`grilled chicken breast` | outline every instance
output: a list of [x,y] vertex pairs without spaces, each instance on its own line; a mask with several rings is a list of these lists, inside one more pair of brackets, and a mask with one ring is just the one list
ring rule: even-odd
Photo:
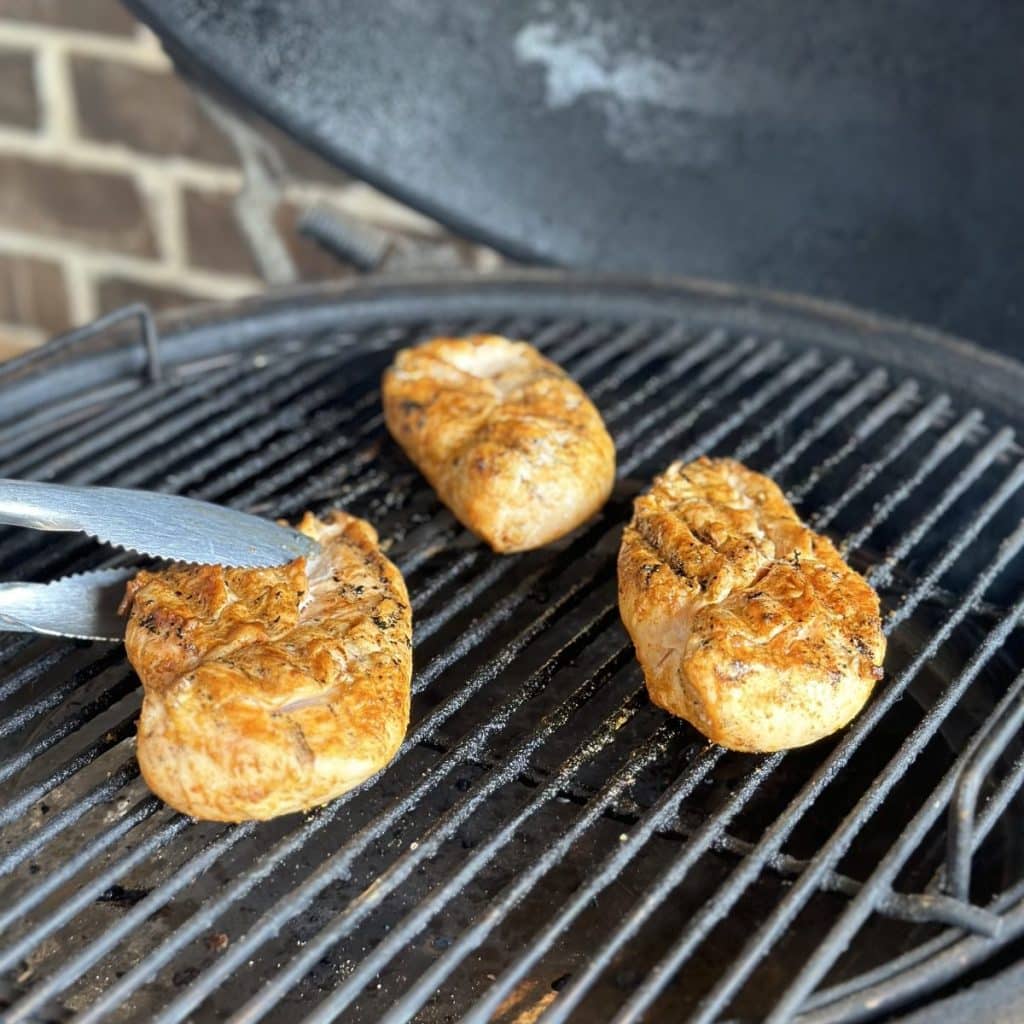
[[271,569],[225,569],[213,566],[175,566],[160,572],[143,572],[130,583],[123,606],[129,615],[125,640],[128,656],[146,691],[138,731],[138,761],[149,787],[171,806],[196,818],[221,821],[264,819],[322,804],[362,782],[390,761],[402,742],[409,720],[411,668],[411,610],[404,581],[395,566],[381,553],[375,529],[362,520],[338,511],[324,522],[307,513],[297,529],[319,541],[323,552],[307,565],[305,558]]
[[614,445],[594,404],[566,373],[527,344],[492,335],[479,335],[462,339],[438,338],[418,347],[401,350],[383,380],[384,414],[389,431],[458,519],[500,553],[539,548],[573,530],[603,507],[611,491],[615,473]]
[[620,610],[634,643],[652,702],[690,722],[713,742],[740,751],[770,751],[806,745],[843,727],[865,703],[880,675],[885,646],[877,596],[865,580],[845,564],[831,541],[804,526],[778,487],[769,479],[732,460],[702,458],[691,464],[672,464],[636,502],[633,519],[624,532],[618,562]]

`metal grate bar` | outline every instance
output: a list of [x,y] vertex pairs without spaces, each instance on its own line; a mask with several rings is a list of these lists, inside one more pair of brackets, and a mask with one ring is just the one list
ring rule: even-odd
[[[424,583],[418,586],[412,600],[413,613],[419,613],[439,591],[461,575],[465,569],[470,568],[476,561],[475,552],[470,550],[464,552]],[[404,578],[408,579],[420,565],[434,554],[426,544],[418,544],[410,539],[409,546],[413,550],[404,559],[393,550],[392,555]],[[438,533],[439,520],[443,520],[443,526],[449,526],[455,522],[452,516],[446,510],[429,524],[429,536]],[[414,615],[414,630],[418,630],[420,626]]]
[[159,385],[141,388],[129,398],[112,404],[110,408],[80,422],[68,431],[51,436],[46,442],[31,433],[19,438],[15,445],[4,452],[4,473],[10,475],[17,475],[64,451],[68,458],[87,457],[96,451],[105,449],[130,432],[139,410],[149,407],[157,415],[162,415],[194,400],[199,400],[237,374],[237,366],[210,374],[202,379],[183,386],[178,382],[163,382]]
[[[444,605],[414,628],[415,643],[423,643],[458,613],[470,607],[481,594],[509,573],[508,565],[503,561],[493,563],[468,584],[464,584]],[[462,638],[431,663],[430,671],[419,674],[415,683],[416,693],[425,688],[447,668],[463,657],[475,644],[475,637],[465,633]],[[513,610],[538,582],[544,570],[540,568],[522,581],[516,589],[504,598],[479,621],[496,623]],[[480,558],[473,558],[471,564],[475,564]]]
[[[655,325],[647,321],[636,325],[637,330],[631,332],[627,344],[618,344],[627,334],[613,340],[615,355],[626,355],[611,373],[597,381],[589,393],[593,400],[615,387],[619,386],[634,373],[669,352],[679,353],[680,347],[686,352],[696,351],[701,352],[699,339],[693,339],[690,329],[678,323]],[[600,366],[599,352],[595,351],[583,361],[575,371],[573,376],[580,377],[587,375]],[[640,338],[652,335],[643,345],[636,345]],[[665,370],[671,373],[672,362]],[[698,357],[703,358],[705,353]]]
[[[688,394],[698,393],[713,382],[735,370],[736,376],[726,378],[731,390],[735,390],[780,358],[783,350],[781,345],[775,344],[758,351],[756,339],[745,338],[729,351],[707,364],[696,377],[688,390]],[[629,446],[653,427],[686,405],[681,395],[676,395],[628,423],[616,437],[617,446]],[[607,410],[606,422],[618,422],[633,405],[628,399]],[[658,392],[660,388],[652,392],[652,396]]]
[[[123,740],[135,733],[135,711],[130,716],[114,727],[105,731],[102,736],[94,740],[73,758],[50,773],[49,777],[28,787],[0,809],[0,825],[6,825],[20,817],[38,800],[90,764],[103,754],[112,750]],[[7,873],[16,862],[11,860],[13,852],[0,861],[0,876]],[[52,818],[46,827],[54,824]],[[36,839],[42,834],[36,833]]]
[[4,424],[4,441],[0,443],[0,458],[6,453],[16,454],[23,451],[26,444],[32,444],[34,440],[52,435],[55,428],[73,431],[83,423],[118,400],[136,393],[140,386],[139,382],[120,379],[97,386],[77,396],[63,398],[58,409],[42,408],[16,421],[7,420]]
[[[631,1012],[639,1013],[655,999],[668,981],[720,919],[726,914],[758,876],[769,859],[777,855],[788,836],[822,792],[837,776],[866,737],[903,693],[923,665],[927,663],[965,617],[974,601],[978,600],[1024,544],[1024,537],[1012,537],[1001,546],[996,557],[976,579],[964,601],[951,614],[910,663],[861,713],[839,744],[768,830],[753,852],[736,868],[731,877],[694,916],[628,1003]],[[916,591],[906,599],[918,604],[928,591]]]
[[[250,413],[248,406],[239,402],[269,389],[269,393],[296,394],[323,373],[327,360],[319,360],[310,365],[273,364],[250,375],[220,375],[214,380],[217,387],[228,384],[220,393],[211,393],[203,381],[183,389],[190,392],[182,402],[178,393],[172,393],[152,407],[120,420],[115,429],[98,433],[79,444],[65,447],[46,459],[17,467],[20,473],[30,468],[35,478],[50,478],[57,475],[70,482],[94,482],[112,473],[142,453],[151,451],[154,444],[164,444],[176,437],[188,437],[190,433],[221,422],[220,417],[226,416],[229,424],[246,422]],[[266,407],[265,401],[258,401],[258,405]]]
[[1024,783],[1024,758],[1019,758],[1012,769],[984,806],[980,819],[974,832],[972,850],[977,850],[988,835],[1010,802]]
[[[122,877],[157,853],[193,823],[186,816],[177,816],[141,842],[117,863],[116,869],[79,887],[47,920],[0,954],[0,970],[11,970],[44,940],[89,906]],[[30,890],[4,917],[14,919],[15,913],[25,913],[73,877],[86,863],[83,856],[90,851],[95,855],[108,845],[107,836],[122,835],[145,820],[163,806],[158,800],[154,808],[145,814],[141,809],[121,820],[116,826],[85,847],[78,855],[65,863],[44,884]]]
[[867,577],[873,586],[884,586],[891,580],[892,566],[901,561],[932,528],[948,510],[1013,443],[1014,431],[1009,428],[1003,428],[990,439],[988,443],[979,450],[967,466],[960,471],[932,508],[924,513],[904,536],[886,555],[882,562],[872,568]]
[[[919,384],[911,379],[902,382],[887,398],[873,408],[857,426],[846,441],[821,464],[818,475],[812,475],[801,486],[790,493],[791,500],[797,503],[807,495],[820,479],[843,462],[862,441],[873,434],[890,419],[912,401],[917,399],[919,392]],[[774,475],[774,468],[768,474]]]
[[[668,431],[659,431],[638,447],[626,458],[620,461],[619,476],[627,476],[672,439],[689,430],[708,411],[740,389],[752,378],[778,360],[783,355],[781,348],[769,348],[747,359],[737,368],[725,363],[715,376],[726,375],[725,381],[714,388],[703,390],[707,382],[698,378],[699,388],[703,396],[692,405],[687,413],[674,420]],[[682,406],[691,397],[678,394],[664,406]],[[647,421],[656,421],[664,418],[653,413],[643,418]],[[750,410],[746,402],[741,406],[744,416],[755,410]],[[701,435],[701,442],[712,435],[716,428]],[[617,446],[625,447],[627,442],[624,436],[621,441],[616,439]],[[773,390],[777,377],[772,377],[767,387]],[[703,450],[707,445],[694,443],[691,447]],[[628,431],[632,438],[637,438],[636,431]],[[756,398],[763,393],[763,389],[751,397]]]
[[563,319],[554,320],[545,327],[541,327],[529,332],[533,338],[533,344],[543,351],[549,346],[557,342],[568,334],[576,334],[585,330],[587,325],[578,319]]
[[971,521],[954,537],[941,558],[934,563],[897,608],[893,609],[886,617],[885,630],[890,633],[911,614],[916,607],[919,599],[915,599],[915,595],[931,592],[941,578],[976,538],[992,518],[1020,488],[1024,480],[1024,460],[1021,460],[1001,483],[997,489],[976,511]]
[[[981,934],[993,934],[998,922],[991,912],[939,893],[912,893],[890,892],[881,897],[875,909],[878,914],[896,919],[920,923],[942,923]],[[831,870],[823,875],[820,890],[853,897],[861,891],[862,883],[844,874]],[[766,861],[766,865],[782,877],[797,878],[809,865],[810,861],[778,853]],[[714,848],[743,858],[756,850],[756,844],[726,834]]]
[[51,841],[56,834],[78,821],[92,808],[109,800],[111,796],[139,775],[138,765],[132,760],[125,763],[111,774],[109,778],[73,804],[50,818],[24,842],[10,851],[0,859],[0,876],[11,873],[15,868]]
[[[0,911],[0,934],[25,916],[28,912],[69,881],[80,871],[89,866],[107,849],[134,828],[165,807],[156,797],[149,796],[137,804],[134,809],[96,839],[83,846],[77,853],[28,889],[17,901]],[[0,969],[4,969],[3,965],[8,958],[15,963],[20,957],[20,953],[13,955],[8,951],[0,962]]]
[[[52,423],[47,422],[45,427],[29,428],[20,434],[0,442],[0,470],[6,475],[20,475],[35,460],[41,460],[56,454],[64,447],[88,437],[95,431],[100,433],[105,426],[111,426],[117,423],[120,409],[117,402],[104,402],[102,397],[97,397],[91,416],[88,409],[84,409],[68,420],[61,416],[63,430],[55,431]],[[179,389],[180,383],[169,382],[146,388],[145,392],[151,404]],[[142,391],[136,386],[129,393],[136,400],[131,403],[128,413],[142,403]]]
[[[0,700],[6,699],[14,694],[19,690],[40,678],[61,662],[73,648],[69,642],[58,642],[58,646],[44,650],[32,661],[16,670],[7,679],[0,687]],[[38,642],[38,637],[29,637],[28,642]]]
[[[959,756],[883,858],[856,898],[846,907],[841,916],[792,981],[768,1018],[777,1024],[790,1018],[869,916],[878,897],[888,891],[903,865],[939,816],[949,801],[960,773],[978,751],[979,745],[1024,692],[1024,673],[1021,673],[980,728],[966,750]],[[931,709],[915,733],[923,731],[930,718],[931,734],[937,731],[943,719],[967,685],[958,683],[955,692],[945,695],[937,706]],[[1006,636],[1024,614],[1023,599],[1006,618],[1013,623],[1006,631]],[[905,749],[909,751],[915,738],[913,733],[891,764],[895,764]],[[851,829],[859,810],[859,804],[849,816]],[[810,873],[818,866],[812,864]]]
[[[430,521],[415,529],[396,543],[391,553],[393,559],[407,581],[428,560],[458,537],[459,525],[447,509],[441,506]],[[450,571],[457,565],[462,569],[469,568],[479,560],[479,554],[474,547],[461,555],[447,568],[434,576],[430,582],[416,585],[416,594],[425,593],[424,601],[435,593],[437,587],[443,585]]]
[[857,407],[883,389],[889,377],[884,370],[877,369],[870,373],[860,381],[844,396],[820,416],[815,423],[788,447],[786,451],[766,470],[766,474],[773,478],[780,476],[784,470],[795,463],[811,445],[825,436]]
[[50,999],[65,988],[129,935],[149,917],[206,870],[241,839],[255,831],[255,823],[249,822],[231,828],[203,850],[174,875],[137,904],[78,955],[65,962],[60,968],[30,991],[18,1004],[8,1010],[7,1024],[28,1020]]
[[[656,890],[650,889],[645,892],[637,907],[646,913],[629,916],[617,926],[611,939],[602,945],[597,954],[589,957],[585,970],[564,989],[557,1001],[544,1016],[545,1021],[555,1022],[564,1021],[581,1000],[615,955],[636,933],[647,916],[661,904],[661,898]],[[730,799],[723,810],[710,817],[686,844],[675,859],[670,872],[680,881],[708,850],[729,821],[744,807],[757,788],[777,767],[784,755],[780,753],[766,757],[758,762],[743,785]]]
[[[720,329],[709,333],[698,341],[684,348],[660,372],[648,375],[641,386],[616,402],[606,413],[612,418],[617,419],[649,398],[661,389],[667,381],[677,381],[689,370],[718,352],[729,338],[728,334]],[[614,372],[595,382],[588,390],[589,397],[596,402],[604,395],[622,386],[625,382],[655,359],[658,353],[681,334],[678,329],[670,329],[654,341],[647,351],[638,351],[621,363]],[[752,340],[747,339],[737,344],[747,352],[753,348]]]
[[[75,670],[70,679],[44,696],[20,709],[0,722],[0,738],[4,738],[24,727],[29,721],[45,711],[57,706],[65,700],[67,696],[81,685],[122,661],[122,654],[114,647],[108,647],[95,659]],[[43,673],[40,669],[41,664],[52,668],[55,663],[48,658],[44,657],[27,667],[32,669],[31,673],[25,672],[22,685],[41,677]]]
[[[36,642],[38,638],[30,635],[14,634],[2,634],[0,638],[0,660],[0,664],[4,664],[12,659],[31,645]],[[0,683],[0,700],[7,687]]]
[[[940,463],[950,456],[983,422],[982,412],[976,409],[970,411],[958,421],[932,446],[927,454],[920,462],[916,471],[900,485],[892,489],[876,504],[871,516],[862,527],[843,541],[841,552],[845,556],[864,542],[878,526],[888,518],[892,511],[910,495],[924,479],[928,477]],[[1005,448],[1002,443],[995,447],[996,456]]]
[[796,419],[831,390],[841,384],[849,381],[853,374],[853,365],[850,359],[842,359],[831,366],[813,382],[811,386],[804,390],[798,398],[789,404],[779,417],[765,425],[761,430],[753,434],[736,449],[733,457],[742,462],[748,459],[773,437],[780,438],[784,427]]
[[[719,1013],[778,938],[782,930],[796,915],[813,893],[820,872],[834,867],[866,820],[873,814],[909,765],[938,728],[952,706],[983,666],[1005,641],[1024,613],[1023,598],[986,638],[968,664],[929,711],[877,777],[874,784],[814,857],[810,866],[801,876],[702,1003],[695,1021],[708,1022]],[[1008,562],[1024,547],[1024,520],[1001,545],[996,564]],[[979,594],[956,609],[947,621],[962,620]],[[896,681],[901,693],[912,677],[907,669]],[[923,662],[919,654],[912,664],[915,674]],[[770,832],[790,813],[788,807]]]
[[[136,444],[156,422],[182,423],[186,428],[207,421],[216,414],[231,409],[219,389],[225,389],[228,394],[241,392],[247,395],[257,393],[261,385],[280,381],[295,364],[284,362],[270,365],[239,377],[237,366],[229,367],[157,395],[144,388],[127,407],[115,406],[109,414],[84,423],[74,435],[54,438],[46,447],[31,446],[7,471],[21,475],[27,472],[36,477],[48,477],[86,465],[115,457],[121,444]],[[105,422],[112,413],[123,413],[111,422]]]
[[[395,1024],[412,1019],[415,1013],[437,990],[463,960],[477,948],[539,880],[560,862],[575,842],[589,830],[634,780],[637,774],[661,752],[670,733],[666,724],[631,752],[628,760],[588,802],[568,830],[551,843],[529,869],[518,876],[510,888],[468,927],[464,929],[454,944],[415,983],[405,995],[388,1010],[379,1024]],[[346,979],[345,987],[362,984],[385,966],[427,923],[439,910],[438,904],[446,903],[479,871],[476,853],[464,869],[451,876],[439,895],[426,909],[422,905],[404,918],[358,970],[363,977]],[[342,1009],[331,995],[331,1011],[337,1014]]]
[[894,461],[950,408],[951,402],[947,395],[941,394],[932,399],[906,424],[886,447],[880,456],[863,466],[839,496],[818,512],[812,519],[813,529],[824,530],[850,502],[876,479],[883,470]]
[[[1002,719],[995,715],[989,719],[988,735],[983,730],[977,735],[987,741],[983,745],[976,743],[971,757],[963,759],[962,770],[956,780],[947,827],[946,883],[948,891],[956,898],[966,901],[970,899],[970,887],[972,858],[978,843],[975,825],[980,788],[988,773],[1019,730],[1024,719],[1024,702],[1011,702],[1008,694],[1000,704]],[[1009,693],[1018,692],[1016,685]]]
[[[608,333],[607,326],[600,336],[592,333],[582,332],[569,343],[546,353],[549,359],[561,364],[575,358],[583,350],[589,348],[573,369],[573,377],[581,377],[608,364],[637,346],[644,338],[653,333],[653,326],[648,322],[639,322],[624,328],[616,326],[612,337],[599,346],[595,343]],[[660,338],[640,345],[638,351],[645,353],[648,359]],[[682,331],[671,332],[678,341],[682,341]]]
[[[885,1012],[943,982],[963,973],[966,969],[990,957],[996,946],[987,936],[964,936],[946,933],[937,936],[889,962],[852,979],[818,991],[808,998],[806,1005],[824,1008],[800,1017],[801,1021],[831,1022],[855,1019],[854,1009],[864,1006],[863,996],[849,994],[871,989],[871,1008],[877,1012]],[[994,899],[988,906],[991,911],[998,914],[1002,926],[998,941],[1003,945],[1018,939],[1024,931],[1024,914],[1020,906],[1024,896],[1024,882],[1018,882]],[[913,978],[910,984],[903,984],[906,979],[900,978],[898,987],[891,984],[901,972],[913,970]]]
[[[617,878],[625,867],[646,844],[654,833],[668,824],[677,813],[680,805],[724,753],[723,748],[708,745],[704,753],[684,775],[666,791],[632,830],[625,841],[574,895],[547,927],[532,939],[529,950],[499,977],[484,996],[473,1005],[463,1019],[471,1024],[482,1024],[490,1020],[497,1008],[517,983],[542,956],[587,906],[596,894]],[[682,855],[692,864],[697,858],[697,847],[712,843],[715,833],[720,831],[753,793],[774,766],[775,758],[763,762],[754,768],[740,788],[714,817],[708,819],[699,840],[696,835],[686,846]]]
[[[821,360],[820,354],[812,351],[800,357],[776,375],[770,385],[757,394],[742,401],[736,411],[723,419],[716,427],[706,433],[699,443],[691,444],[680,457],[680,461],[687,462],[717,444],[732,433],[753,414],[781,395],[785,390],[809,373],[819,368]],[[659,440],[657,451],[668,442],[679,436],[678,424],[674,424]]]

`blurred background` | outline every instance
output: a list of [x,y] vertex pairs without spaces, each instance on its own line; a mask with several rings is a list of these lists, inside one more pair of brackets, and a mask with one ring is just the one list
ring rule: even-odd
[[[155,37],[116,0],[0,0],[0,357],[8,357],[126,303],[142,299],[157,311],[205,300],[231,299],[264,290],[267,284],[352,276],[357,270],[298,233],[301,211],[318,205],[343,214],[350,225],[366,226],[365,243],[380,261],[396,268],[493,268],[501,261],[492,250],[453,238],[432,221],[342,173],[265,124],[247,120],[242,138],[237,123],[226,123],[174,71]],[[267,254],[262,225],[273,224],[283,244]],[[253,162],[246,191],[243,162]]]
[[440,0],[303,0],[173,0],[0,0],[0,353],[14,353],[126,303],[144,301],[156,312],[205,300],[229,300],[282,285],[380,272],[492,271],[505,261],[639,275],[681,275],[836,300],[945,330],[1014,356],[1020,353],[1024,152],[1021,53],[1024,6],[1002,2],[980,5],[912,0],[891,4],[836,0],[822,19],[818,0],[693,0],[637,5],[618,0],[456,6]]

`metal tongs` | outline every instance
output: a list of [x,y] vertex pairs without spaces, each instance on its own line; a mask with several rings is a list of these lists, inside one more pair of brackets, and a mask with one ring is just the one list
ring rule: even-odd
[[[0,478],[0,523],[45,531],[82,532],[102,542],[145,556],[179,562],[253,568],[283,565],[299,557],[311,557],[319,551],[319,544],[295,530],[249,514],[193,499],[167,494],[98,486],[70,486]],[[28,632],[91,639],[122,640],[125,621],[116,613],[127,583],[138,571],[138,567],[117,567],[71,575],[49,583],[0,583],[0,631]]]

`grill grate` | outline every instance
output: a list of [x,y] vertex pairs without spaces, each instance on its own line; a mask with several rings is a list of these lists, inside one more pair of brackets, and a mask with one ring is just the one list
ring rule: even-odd
[[[1008,420],[917,380],[800,340],[666,318],[625,319],[497,315],[462,321],[383,320],[343,329],[290,333],[212,362],[204,356],[90,416],[24,430],[0,446],[0,474],[171,490],[277,516],[339,504],[375,522],[408,580],[415,613],[414,723],[395,763],[360,789],[303,818],[228,827],[191,822],[147,794],[132,753],[140,691],[119,647],[0,635],[0,782],[0,974],[9,980],[7,1020],[48,1019],[72,1010],[81,1021],[222,1019],[550,1021],[741,1017],[863,1019],[930,990],[1016,939],[1024,927],[1019,693],[1024,687],[1020,588],[1024,467]],[[779,479],[810,522],[833,535],[882,593],[891,648],[886,681],[849,730],[808,750],[758,757],[725,753],[651,707],[615,609],[614,563],[619,531],[639,487],[671,458],[730,452]],[[528,336],[581,380],[603,412],[619,447],[620,485],[602,517],[551,550],[497,560],[464,534],[383,434],[376,383],[394,348],[437,333],[475,329]],[[8,531],[0,536],[0,574],[43,579],[119,560],[86,541]]]

